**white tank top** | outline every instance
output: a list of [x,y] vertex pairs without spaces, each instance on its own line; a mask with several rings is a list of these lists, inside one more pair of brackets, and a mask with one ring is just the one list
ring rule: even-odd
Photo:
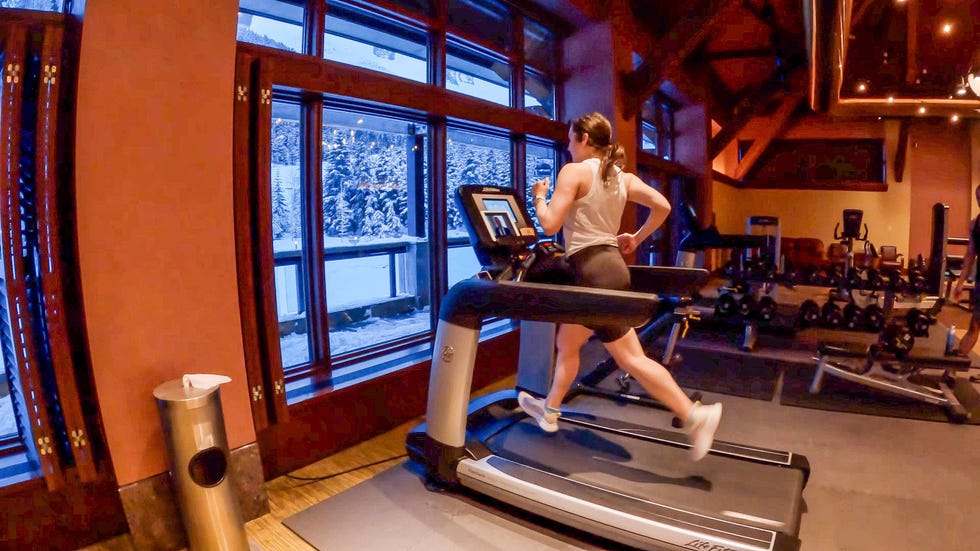
[[601,159],[591,158],[582,162],[591,167],[593,177],[589,192],[581,198],[573,202],[563,222],[563,228],[566,251],[569,256],[587,247],[598,245],[608,245],[617,246],[617,239],[623,211],[627,200],[627,191],[622,176],[622,172],[618,167],[614,167],[615,175],[608,185],[603,185],[598,175]]

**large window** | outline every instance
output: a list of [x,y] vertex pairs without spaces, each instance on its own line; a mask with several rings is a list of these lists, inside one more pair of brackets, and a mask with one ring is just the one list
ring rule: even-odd
[[511,106],[510,90],[511,72],[510,64],[506,60],[482,53],[453,41],[448,45],[446,86],[449,90],[485,100],[501,105]]
[[[236,166],[236,179],[253,190],[236,204],[248,218],[239,228],[258,228],[258,235],[241,237],[242,246],[256,256],[239,258],[240,270],[255,274],[254,287],[240,296],[257,298],[256,307],[243,309],[246,327],[255,318],[258,347],[245,352],[253,390],[271,381],[285,387],[285,402],[265,407],[273,424],[287,405],[420,362],[426,357],[443,291],[480,271],[453,195],[459,184],[480,184],[523,189],[539,177],[556,177],[556,144],[568,130],[556,121],[557,34],[508,3],[495,0],[453,0],[433,4],[425,0],[329,1],[322,5],[270,0],[240,1],[240,82],[261,83],[248,108],[253,114],[236,118],[236,135],[250,136],[239,152],[259,154],[258,166],[243,161]],[[322,41],[303,33],[303,23],[323,14]],[[299,50],[308,60],[274,51]],[[487,335],[510,328],[498,323]],[[251,63],[268,57],[273,63]],[[432,25],[446,20],[445,28]]]
[[325,21],[324,58],[425,83],[428,76],[428,46],[425,32],[348,7],[342,4],[335,6],[331,5]]
[[303,43],[303,27],[304,7],[299,3],[274,0],[240,0],[237,33],[237,40],[294,52],[301,52]]
[[[271,228],[273,241],[276,313],[278,317],[281,361],[286,372],[314,361],[314,344],[319,337],[309,314],[319,306],[310,300],[313,293],[310,263],[322,263],[330,357],[338,357],[429,331],[430,327],[430,306],[427,300],[430,270],[425,209],[415,208],[425,203],[427,124],[416,120],[331,107],[322,110],[320,174],[306,174],[303,169],[303,151],[313,151],[302,139],[301,105],[295,101],[275,100],[272,107],[271,190]],[[320,204],[313,208],[307,203],[311,187],[321,187]],[[322,241],[322,253],[310,248]],[[322,232],[315,240],[310,232]]]
[[674,134],[673,121],[673,115],[674,109],[670,102],[656,93],[644,102],[642,108],[640,122],[641,149],[663,159],[673,160],[673,138]]

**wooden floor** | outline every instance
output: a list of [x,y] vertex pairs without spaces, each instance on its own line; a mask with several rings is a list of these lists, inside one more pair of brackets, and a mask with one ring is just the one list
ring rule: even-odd
[[[266,482],[266,488],[269,495],[270,513],[247,523],[246,530],[249,540],[265,551],[316,551],[283,524],[282,520],[360,483],[405,460],[405,438],[408,432],[422,421],[420,417],[373,438],[293,472]],[[79,551],[137,551],[127,534],[84,548]],[[475,392],[474,396],[506,388],[513,388],[514,378],[508,378]],[[327,477],[336,473],[345,473],[318,481],[305,481],[293,479],[288,476],[311,478]]]

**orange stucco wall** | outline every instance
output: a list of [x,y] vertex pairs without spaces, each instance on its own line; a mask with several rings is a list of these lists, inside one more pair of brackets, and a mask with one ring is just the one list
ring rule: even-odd
[[153,0],[87,0],[81,49],[77,107],[77,222],[81,277],[90,351],[103,421],[118,482],[121,486],[166,471],[165,445],[152,391],[158,384],[189,372],[228,374],[234,381],[221,390],[229,443],[232,448],[256,441],[247,394],[237,292],[232,201],[232,118],[237,0]]
[[914,254],[920,253],[927,257],[929,253],[931,234],[932,206],[939,201],[948,205],[948,236],[966,237],[971,206],[975,202],[970,181],[970,147],[969,126],[961,124],[954,125],[943,119],[916,122],[910,129],[909,167],[913,178],[910,217],[912,227],[925,229],[922,231],[913,231],[910,237],[910,248]]

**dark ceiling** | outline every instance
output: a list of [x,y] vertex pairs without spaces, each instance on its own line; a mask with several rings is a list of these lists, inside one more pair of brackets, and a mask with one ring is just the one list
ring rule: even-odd
[[[664,56],[656,48],[672,48],[677,51],[696,42],[696,46],[678,54],[689,73],[700,75],[722,119],[736,116],[739,106],[766,104],[770,110],[781,97],[804,94],[808,99],[799,108],[846,116],[921,116],[919,106],[930,106],[928,116],[980,117],[980,101],[974,93],[956,94],[970,68],[980,72],[980,0],[630,0],[632,16],[657,40],[648,55]],[[668,79],[669,59],[662,58],[659,67],[644,67],[646,80]],[[687,29],[685,21],[703,24],[701,37]],[[634,92],[646,92],[642,77],[634,80]],[[839,62],[841,46],[847,51],[842,69]]]
[[975,0],[857,0],[852,11],[849,43],[840,95],[844,97],[948,98],[957,96],[957,90],[972,66],[980,70],[980,3]]

